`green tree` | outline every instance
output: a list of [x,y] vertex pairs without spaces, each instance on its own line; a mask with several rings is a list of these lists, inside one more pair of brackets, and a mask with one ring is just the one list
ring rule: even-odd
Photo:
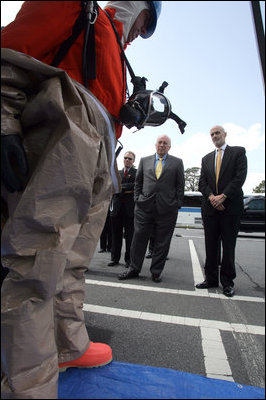
[[259,185],[254,188],[253,189],[253,193],[265,193],[265,180],[263,180]]
[[198,191],[198,187],[200,174],[200,168],[196,167],[192,167],[185,170],[185,191]]

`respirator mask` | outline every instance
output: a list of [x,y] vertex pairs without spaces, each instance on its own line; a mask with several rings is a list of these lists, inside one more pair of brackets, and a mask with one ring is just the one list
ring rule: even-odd
[[164,90],[168,85],[168,83],[164,81],[160,88],[154,91],[146,89],[146,84],[147,78],[135,76],[130,64],[124,52],[119,36],[111,18],[107,11],[106,14],[113,28],[119,45],[133,84],[133,93],[129,98],[125,105],[122,106],[119,116],[119,121],[128,128],[136,127],[138,131],[146,126],[161,126],[168,118],[175,120],[178,125],[181,132],[183,135],[186,123],[171,111],[171,104],[164,94]]
[[[163,93],[168,84],[167,82],[164,82],[159,89],[154,91],[150,90],[146,90],[145,84],[146,78],[135,77],[135,81],[139,81],[142,82],[143,88],[139,90],[139,85],[134,85],[134,89],[133,93],[129,98],[126,104],[121,108],[119,118],[121,123],[130,129],[135,126],[138,130],[144,128],[144,126],[160,126],[169,118],[176,121],[182,134],[183,134],[186,123],[180,119],[177,115],[172,112],[170,103]],[[132,80],[134,84],[134,78]]]

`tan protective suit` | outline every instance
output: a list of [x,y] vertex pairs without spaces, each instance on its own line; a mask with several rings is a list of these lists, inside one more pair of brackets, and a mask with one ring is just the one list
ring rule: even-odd
[[2,194],[8,203],[10,216],[5,225],[2,234],[2,264],[11,269],[2,286],[2,374],[2,398],[31,399],[57,398],[58,362],[64,362],[80,357],[89,346],[89,339],[84,322],[83,307],[85,284],[84,274],[93,255],[106,218],[107,210],[112,194],[121,189],[115,159],[115,134],[110,115],[89,90],[73,80],[62,70],[46,65],[24,54],[8,49],[2,49],[2,130],[2,134],[22,134],[30,166],[30,174],[23,192],[11,194],[2,189]]

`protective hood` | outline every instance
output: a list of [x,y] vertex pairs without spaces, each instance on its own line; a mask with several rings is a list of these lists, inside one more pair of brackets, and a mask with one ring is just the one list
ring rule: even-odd
[[130,31],[136,19],[142,10],[146,9],[149,10],[149,7],[146,1],[109,1],[104,8],[112,8],[116,9],[115,18],[116,19],[123,24],[123,31],[122,42],[123,47],[127,42],[127,38]]

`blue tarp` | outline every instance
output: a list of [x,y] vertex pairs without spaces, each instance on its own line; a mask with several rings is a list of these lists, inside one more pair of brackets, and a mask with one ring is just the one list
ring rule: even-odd
[[160,368],[113,361],[112,363],[100,368],[86,369],[70,368],[65,372],[59,374],[59,399],[265,399],[265,389],[251,386],[243,385],[233,382],[223,380],[207,378],[203,376],[193,374],[174,370],[166,368]]

